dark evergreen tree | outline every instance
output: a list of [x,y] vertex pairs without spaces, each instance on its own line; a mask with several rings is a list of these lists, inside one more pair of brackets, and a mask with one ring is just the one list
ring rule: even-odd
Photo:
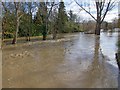
[[64,2],[61,1],[59,5],[58,14],[58,31],[62,33],[66,32],[65,31],[65,25],[68,20],[67,14],[65,10],[65,7]]
[[71,9],[69,12],[69,19],[70,21],[74,21],[74,17],[73,12]]

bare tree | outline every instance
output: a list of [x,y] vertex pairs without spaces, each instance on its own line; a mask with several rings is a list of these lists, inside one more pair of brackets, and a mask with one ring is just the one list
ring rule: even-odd
[[20,4],[22,3],[18,2],[14,2],[15,9],[16,21],[16,32],[15,30],[13,39],[12,44],[16,44],[17,42],[18,33],[19,29],[20,19],[23,15],[22,13],[21,15],[20,8]]
[[54,6],[59,5],[54,2],[40,2],[40,6],[38,11],[40,11],[42,18],[42,22],[45,30],[42,30],[43,38],[43,40],[46,40],[48,29],[48,24],[49,18],[52,12]]
[[[32,13],[35,11],[32,10],[33,8],[32,4],[33,6],[33,2],[27,2],[26,4],[28,7],[28,14],[31,16],[27,19],[29,19],[29,23],[28,21],[29,24],[32,23]],[[25,40],[30,41],[30,35],[31,37],[30,33],[31,35],[30,30],[31,28],[32,30],[32,28],[31,24],[28,28],[27,35],[27,39]]]
[[8,10],[7,7],[6,7],[4,2],[2,2],[2,5],[5,11],[6,14]]
[[117,0],[111,1],[113,0],[95,0],[95,4],[97,12],[96,11],[97,17],[95,18],[90,11],[85,9],[85,7],[80,4],[75,0],[74,0],[76,3],[78,5],[87,13],[96,21],[96,26],[95,33],[96,35],[100,35],[100,33],[101,25],[105,18],[108,12],[108,11],[112,10],[115,5],[115,1]]
[[57,11],[58,7],[54,7],[52,15],[51,15],[53,20],[53,24],[52,33],[53,39],[56,39],[58,30],[58,15]]

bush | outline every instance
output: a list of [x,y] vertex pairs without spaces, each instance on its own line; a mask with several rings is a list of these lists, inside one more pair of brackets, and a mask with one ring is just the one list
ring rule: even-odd
[[4,38],[8,39],[9,38],[13,38],[13,33],[8,32],[4,32]]

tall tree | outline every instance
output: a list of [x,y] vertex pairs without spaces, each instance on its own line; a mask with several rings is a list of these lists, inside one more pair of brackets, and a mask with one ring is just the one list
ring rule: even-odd
[[70,10],[69,15],[69,20],[72,21],[73,21],[73,14],[72,10]]
[[52,16],[53,23],[52,21],[53,27],[52,25],[53,28],[52,29],[53,39],[56,39],[58,30],[58,17],[57,8],[56,6],[53,10],[53,12],[51,16]]
[[[47,18],[46,20],[48,11],[47,7],[48,3],[48,2],[43,1],[45,2],[40,2],[39,5],[38,10],[38,14],[36,15],[40,14],[42,19],[42,24],[41,22],[42,25],[41,26],[43,38],[43,40],[46,40],[47,34]],[[37,17],[38,17],[38,16],[37,15]]]
[[16,26],[15,21],[15,15],[13,2],[2,2],[3,10],[2,14],[3,12],[2,22],[2,40],[5,38],[12,38],[13,37],[13,33],[15,30],[15,24]]
[[15,9],[16,21],[16,30],[15,30],[13,39],[12,44],[16,44],[17,43],[18,31],[19,31],[20,19],[22,16],[23,15],[20,10],[21,3],[19,2],[14,2]]
[[32,17],[32,13],[35,11],[32,10],[33,8],[32,4],[33,6],[33,2],[27,2],[28,14],[28,21],[29,27],[27,29],[27,35],[26,33],[27,37],[27,41],[30,41],[31,32],[33,31],[32,28],[33,25],[32,20],[33,22]]
[[[48,29],[48,27],[49,17],[52,12],[53,7],[57,5],[59,5],[54,2],[40,2],[39,6],[38,10],[39,8],[38,12],[39,10],[42,20],[42,30],[43,40],[46,40]],[[48,7],[49,7],[49,8],[48,9]]]
[[75,22],[77,19],[77,15],[72,13],[74,12],[71,10],[70,10],[68,14],[69,14],[69,19],[71,22]]
[[115,1],[117,0],[111,1],[113,0],[95,0],[95,5],[96,9],[97,13],[96,11],[97,17],[95,18],[89,10],[85,10],[87,9],[81,4],[80,4],[75,0],[74,0],[81,8],[93,18],[96,22],[96,26],[95,33],[96,35],[100,35],[101,25],[105,18],[108,12],[108,11],[112,10],[115,5]]
[[[3,10],[4,10],[4,14],[2,20],[2,41],[5,37],[4,34],[6,30],[6,28],[7,24],[6,26],[7,21],[7,17],[9,14],[9,10],[6,5],[5,2],[2,2]],[[8,2],[8,4],[9,4],[9,3]]]
[[59,3],[58,16],[58,30],[59,32],[63,32],[64,34],[65,30],[65,25],[68,19],[65,9],[65,6],[63,1],[61,0],[60,5]]

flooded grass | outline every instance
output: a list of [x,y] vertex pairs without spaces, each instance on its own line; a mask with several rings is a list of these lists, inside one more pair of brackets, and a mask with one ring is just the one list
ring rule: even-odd
[[[118,86],[118,68],[114,66],[116,65],[114,55],[111,55],[116,52],[117,48],[116,44],[117,42],[117,35],[119,35],[115,32],[110,36],[106,33],[102,33],[100,37],[98,37],[94,35],[81,33],[77,34],[65,35],[65,38],[60,39],[56,40],[41,41],[12,45],[7,45],[3,46],[2,52],[3,58],[2,72],[3,76],[3,88],[56,88],[117,88]],[[102,53],[100,51],[101,49]]]

